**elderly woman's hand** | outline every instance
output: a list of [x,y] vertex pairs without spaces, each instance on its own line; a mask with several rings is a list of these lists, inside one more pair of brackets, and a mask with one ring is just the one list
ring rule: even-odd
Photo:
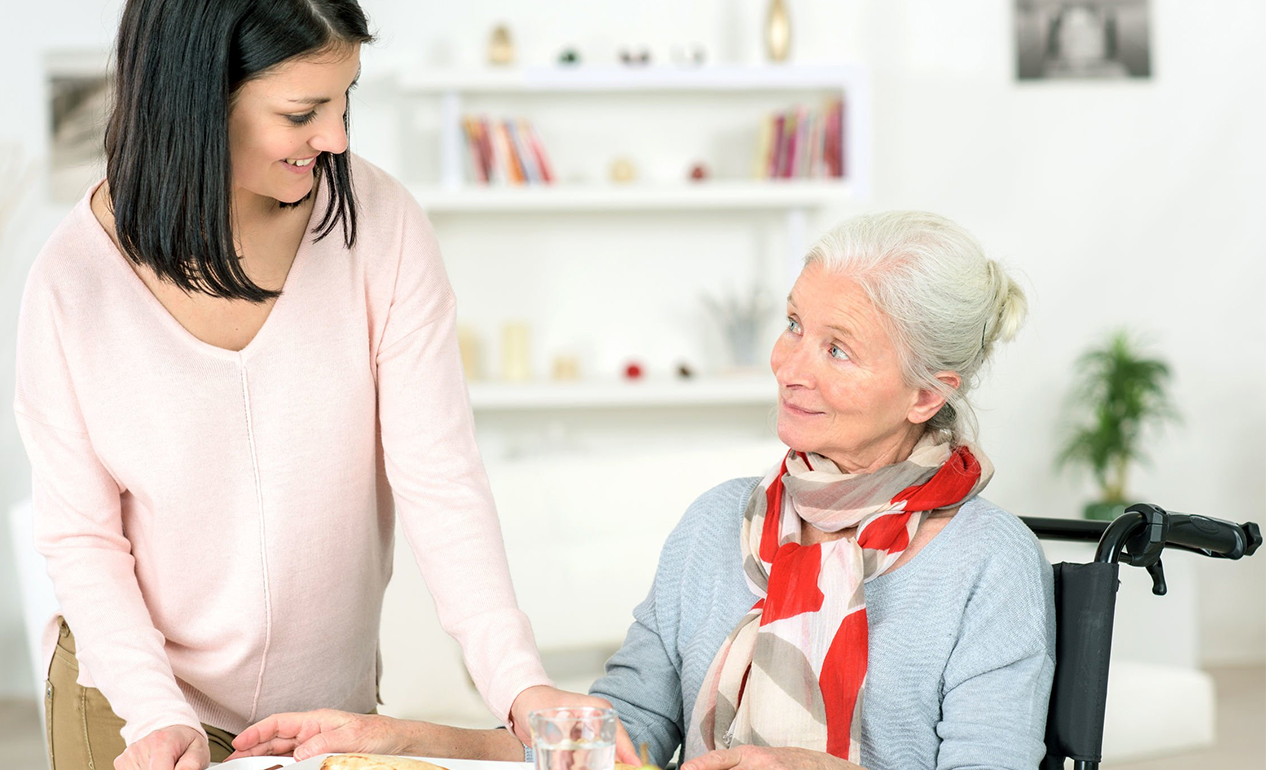
[[863,770],[860,766],[826,753],[800,748],[781,748],[744,745],[736,747],[711,751],[682,764],[680,770],[798,770]]
[[308,712],[275,714],[245,729],[233,742],[234,752],[228,759],[250,756],[274,756],[293,755],[296,760],[330,752],[360,752],[382,754],[407,754],[420,723],[411,723],[383,716],[355,714],[329,709]]
[[[556,688],[541,685],[527,688],[515,700],[511,708],[511,719],[516,737],[525,744],[530,744],[532,740],[527,716],[531,711],[559,707],[579,708],[583,707],[612,708],[612,704],[608,701],[598,697],[563,691]],[[619,761],[636,766],[642,765],[633,744],[622,723],[617,722],[616,757]]]

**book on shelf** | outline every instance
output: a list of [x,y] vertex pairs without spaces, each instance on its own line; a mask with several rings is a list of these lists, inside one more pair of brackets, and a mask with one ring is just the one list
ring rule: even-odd
[[482,117],[465,116],[462,121],[466,143],[467,179],[476,184],[489,185],[528,185],[551,184],[555,178],[544,145],[532,123],[526,119],[508,120],[492,120]]
[[753,164],[754,174],[758,179],[814,179],[841,178],[845,175],[843,100],[833,100],[817,110],[801,105],[767,116],[759,127],[756,154]]

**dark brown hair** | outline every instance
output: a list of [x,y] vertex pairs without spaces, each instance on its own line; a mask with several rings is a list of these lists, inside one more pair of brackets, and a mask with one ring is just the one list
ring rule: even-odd
[[[232,173],[228,139],[228,115],[235,96],[244,84],[283,62],[336,47],[372,41],[365,16],[356,0],[128,0],[123,12],[117,41],[114,103],[105,134],[107,174],[118,239],[127,258],[188,291],[258,302],[278,295],[253,283],[245,274],[236,249],[231,218]],[[329,185],[329,203],[314,232],[319,240],[341,225],[344,243],[349,249],[356,241],[356,208],[347,153],[324,153],[316,161],[315,177]]]

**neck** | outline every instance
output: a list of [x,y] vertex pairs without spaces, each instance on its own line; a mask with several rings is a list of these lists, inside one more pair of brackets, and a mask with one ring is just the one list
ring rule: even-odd
[[908,424],[905,430],[884,439],[858,452],[848,454],[838,453],[824,455],[834,463],[842,472],[850,474],[863,474],[873,472],[883,467],[902,462],[909,458],[915,447],[925,434],[925,427],[921,424]]

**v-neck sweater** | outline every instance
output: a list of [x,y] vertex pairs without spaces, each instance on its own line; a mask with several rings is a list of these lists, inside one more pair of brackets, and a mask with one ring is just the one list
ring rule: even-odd
[[[16,420],[32,464],[37,547],[45,555],[62,614],[77,638],[81,685],[98,687],[123,721],[128,744],[163,726],[208,724],[235,733],[268,714],[328,707],[364,713],[376,706],[379,625],[384,591],[391,574],[394,520],[398,516],[432,595],[441,626],[459,642],[474,683],[495,715],[505,719],[515,697],[528,686],[547,683],[528,620],[516,604],[492,496],[476,443],[455,333],[455,301],[428,218],[402,185],[371,163],[352,157],[358,222],[356,244],[347,249],[339,228],[317,241],[310,231],[327,204],[325,188],[318,192],[308,230],[273,309],[253,339],[238,352],[197,340],[150,292],[95,218],[86,194],[50,238],[31,269],[21,305],[17,346]],[[42,652],[51,660],[57,627],[50,617]]]

